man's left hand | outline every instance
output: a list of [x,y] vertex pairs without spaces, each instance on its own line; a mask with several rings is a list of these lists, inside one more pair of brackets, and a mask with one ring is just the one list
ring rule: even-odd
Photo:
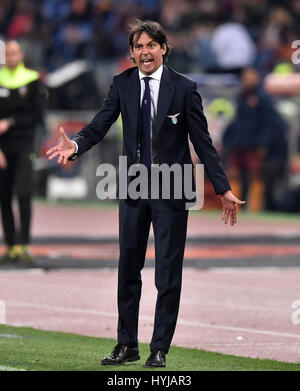
[[236,197],[233,194],[230,190],[228,190],[221,196],[220,197],[222,205],[223,210],[222,213],[222,221],[223,219],[226,225],[229,219],[232,226],[237,222],[237,205],[240,205],[245,204],[245,201],[241,201]]

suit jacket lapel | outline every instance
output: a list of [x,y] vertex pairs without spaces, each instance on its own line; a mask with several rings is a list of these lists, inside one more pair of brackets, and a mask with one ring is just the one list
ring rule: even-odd
[[128,81],[127,91],[128,97],[126,104],[127,104],[127,108],[132,127],[133,130],[137,132],[138,131],[140,106],[140,81],[138,75],[138,68],[135,68],[137,69],[133,72],[132,72]]
[[158,100],[157,113],[157,123],[156,136],[157,136],[161,128],[163,122],[167,114],[173,97],[174,91],[174,83],[173,83],[171,78],[169,69],[165,66],[163,71],[161,80]]

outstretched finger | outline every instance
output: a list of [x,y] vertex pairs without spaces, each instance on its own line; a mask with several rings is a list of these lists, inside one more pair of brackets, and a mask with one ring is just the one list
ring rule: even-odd
[[235,197],[234,201],[235,203],[240,205],[245,204],[246,201],[239,200],[239,199]]
[[65,132],[63,127],[61,126],[59,129],[60,136],[64,139],[67,140],[65,139],[69,139],[68,138]]
[[236,210],[233,210],[231,213],[231,224],[232,226],[236,223],[237,219]]
[[61,163],[63,159],[63,155],[60,154],[58,159],[57,162],[58,164],[62,164]]
[[223,208],[222,213],[221,220],[224,220],[225,216],[225,211]]
[[46,155],[49,155],[56,151],[57,151],[57,146],[55,146],[46,151]]
[[225,224],[229,223],[228,222],[229,212],[228,210],[225,210]]
[[57,151],[61,151],[62,149],[63,148],[59,145],[57,145],[53,147],[46,151],[46,155],[50,155],[52,153]]
[[61,152],[57,151],[55,152],[47,158],[49,159],[47,160],[51,160],[58,155],[59,155],[59,153]]

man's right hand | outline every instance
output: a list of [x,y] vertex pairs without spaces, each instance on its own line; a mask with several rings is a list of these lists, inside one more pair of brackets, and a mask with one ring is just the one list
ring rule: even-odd
[[55,146],[49,149],[45,154],[49,155],[48,159],[51,160],[55,157],[58,156],[58,160],[57,161],[59,164],[63,162],[64,166],[67,162],[68,158],[74,154],[76,149],[74,143],[67,137],[63,128],[64,127],[60,127],[59,130],[60,135],[61,139],[59,143]]
[[0,150],[0,169],[3,170],[7,168],[7,160],[5,155],[1,149]]

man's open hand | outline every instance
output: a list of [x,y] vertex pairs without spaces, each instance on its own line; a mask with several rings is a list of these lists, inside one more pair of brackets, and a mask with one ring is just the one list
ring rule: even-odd
[[59,164],[63,162],[64,166],[67,162],[68,158],[74,154],[76,149],[74,143],[67,137],[63,128],[64,127],[60,127],[59,129],[59,133],[61,138],[60,143],[55,146],[49,149],[45,154],[49,155],[48,159],[51,160],[55,157],[58,156],[58,160],[57,161]]
[[226,225],[228,221],[229,219],[232,226],[237,222],[237,205],[240,205],[245,204],[245,201],[242,201],[235,197],[231,191],[229,190],[224,193],[224,195],[220,196],[221,201],[223,210],[222,211],[222,221],[223,219]]

